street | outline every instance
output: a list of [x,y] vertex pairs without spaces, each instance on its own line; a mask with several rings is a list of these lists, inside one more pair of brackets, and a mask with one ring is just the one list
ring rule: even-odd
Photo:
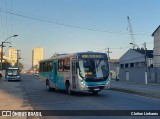
[[[15,87],[13,86],[18,85],[15,89],[16,91],[17,89],[23,94],[22,96],[10,94],[15,97],[23,99],[23,103],[25,103],[25,107],[30,107],[24,109],[31,109],[31,107],[35,110],[160,110],[160,100],[142,96],[126,93],[118,92],[110,90],[105,90],[101,91],[98,95],[94,95],[89,93],[78,93],[74,95],[69,95],[64,92],[66,91],[50,91],[52,92],[47,91],[44,82],[40,81],[38,77],[37,76],[29,75],[23,75],[22,77],[22,81],[18,82],[9,82],[5,81],[1,83],[0,84],[1,85],[5,85],[6,87],[2,86],[0,87],[2,92],[12,93],[10,92],[12,91],[8,91],[8,88],[11,88],[13,92]],[[69,117],[57,116],[56,118],[68,119]],[[85,118],[90,118],[89,116],[87,117],[82,117]],[[19,110],[18,106],[17,108],[13,108]],[[131,116],[133,117],[131,118],[137,118],[135,117]],[[92,118],[96,118],[98,117],[94,117]],[[12,106],[11,108],[8,109],[12,109]],[[46,117],[41,117],[44,118]]]

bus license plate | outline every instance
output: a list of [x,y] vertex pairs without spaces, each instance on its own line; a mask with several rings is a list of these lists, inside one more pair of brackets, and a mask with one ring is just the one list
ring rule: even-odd
[[101,90],[98,88],[93,89],[96,91]]

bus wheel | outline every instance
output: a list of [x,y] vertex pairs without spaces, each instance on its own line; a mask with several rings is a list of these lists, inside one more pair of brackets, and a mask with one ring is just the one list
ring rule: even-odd
[[99,94],[98,93],[98,91],[93,91],[92,93],[95,95]]
[[71,88],[70,84],[66,84],[66,92],[70,95],[74,94],[73,93],[71,90]]
[[46,80],[46,87],[48,91],[51,91],[50,85],[48,80]]

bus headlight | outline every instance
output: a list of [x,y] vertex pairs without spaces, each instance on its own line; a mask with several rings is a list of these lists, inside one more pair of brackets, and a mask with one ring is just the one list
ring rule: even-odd
[[80,84],[82,85],[80,86],[86,86],[84,82],[82,80]]
[[81,85],[85,85],[85,83],[83,82],[81,82]]

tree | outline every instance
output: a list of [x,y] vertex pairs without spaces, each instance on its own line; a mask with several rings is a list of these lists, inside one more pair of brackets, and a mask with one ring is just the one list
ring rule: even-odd
[[2,69],[4,70],[8,67],[12,65],[8,62],[8,61],[4,60],[6,61],[2,63]]
[[24,67],[24,65],[20,62],[18,62],[18,65],[16,62],[14,66],[18,66],[20,69],[21,71]]

